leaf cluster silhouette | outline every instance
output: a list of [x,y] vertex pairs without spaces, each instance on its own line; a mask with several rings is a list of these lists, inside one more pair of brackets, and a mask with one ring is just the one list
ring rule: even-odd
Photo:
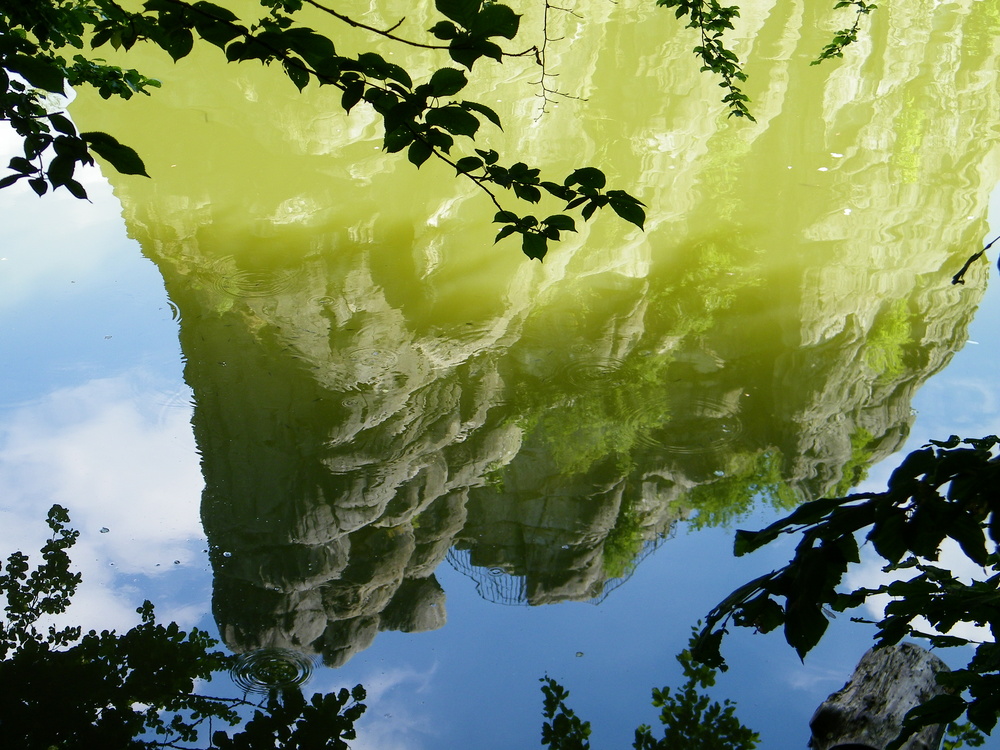
[[[473,147],[485,124],[502,129],[502,120],[489,104],[460,97],[476,64],[485,59],[499,64],[510,58],[527,57],[542,67],[541,85],[547,93],[544,45],[550,40],[544,28],[542,45],[514,52],[504,48],[521,34],[521,16],[495,0],[434,0],[440,19],[418,40],[396,32],[404,19],[387,30],[368,25],[315,0],[261,0],[260,18],[244,19],[225,6],[203,0],[146,0],[139,10],[129,10],[112,0],[28,0],[0,5],[0,119],[8,122],[21,140],[23,155],[12,157],[0,188],[24,181],[39,196],[61,187],[80,199],[88,196],[77,176],[78,166],[93,164],[97,155],[123,174],[148,176],[141,155],[106,132],[79,132],[63,109],[67,87],[91,86],[104,98],[148,95],[162,84],[134,69],[120,67],[93,56],[105,46],[126,52],[141,43],[161,47],[176,61],[189,55],[197,44],[217,47],[229,62],[254,62],[279,67],[299,91],[313,84],[340,90],[340,105],[347,114],[362,103],[375,111],[384,126],[383,150],[403,154],[417,168],[434,158],[453,167],[457,178],[469,180],[496,206],[497,239],[519,235],[523,254],[540,261],[565,232],[577,232],[577,217],[587,222],[598,210],[609,207],[622,219],[642,230],[646,219],[645,203],[624,189],[608,187],[605,172],[594,166],[580,166],[563,178],[545,179],[540,169],[522,161],[504,162],[495,150]],[[710,0],[655,0],[695,28],[699,42],[694,50],[705,70],[719,77],[729,114],[754,121],[742,83],[747,79],[740,60],[726,42],[740,9]],[[369,35],[373,43],[390,43],[425,52],[437,66],[442,57],[461,67],[439,66],[424,80],[375,51],[340,54],[337,33],[322,33],[299,21],[304,8]],[[857,39],[860,21],[877,6],[858,0],[841,0],[836,6],[856,9],[854,25],[838,33],[819,59],[842,56],[844,48]],[[510,197],[516,205],[555,204],[546,213],[513,209]]]
[[[822,639],[834,613],[859,609],[873,597],[888,596],[890,600],[877,624],[876,647],[892,646],[906,637],[924,638],[935,648],[976,646],[966,667],[943,673],[936,679],[949,690],[907,713],[900,736],[889,746],[894,750],[922,726],[955,722],[963,716],[980,732],[991,732],[1000,716],[1000,649],[994,639],[1000,628],[1000,480],[999,437],[936,440],[908,455],[892,473],[885,492],[866,492],[808,502],[761,531],[737,531],[734,552],[743,556],[789,534],[799,539],[793,558],[786,565],[740,586],[711,611],[693,649],[695,658],[712,668],[727,669],[720,647],[730,624],[766,633],[781,627],[786,640],[803,659]],[[861,563],[859,539],[885,562],[883,570],[892,580],[876,587],[843,588],[844,579],[850,567]],[[952,540],[969,560],[984,571],[981,580],[963,580],[951,569],[938,564],[944,541]],[[972,623],[988,634],[981,642],[949,632],[959,623]]]
[[[210,736],[212,747],[228,750],[261,750],[279,745],[284,748],[345,750],[355,735],[354,724],[365,711],[363,687],[312,696],[308,701],[297,687],[271,691],[265,699],[216,697],[199,691],[202,686],[232,668],[237,657],[216,650],[217,642],[198,628],[185,633],[176,623],[158,624],[150,601],[137,608],[142,622],[122,634],[110,630],[82,633],[80,627],[42,626],[45,619],[65,612],[80,582],[80,574],[70,571],[69,551],[79,534],[70,528],[67,510],[55,504],[46,518],[52,535],[41,549],[42,562],[32,569],[30,558],[19,550],[9,555],[0,575],[0,596],[6,603],[0,625],[0,722],[5,746],[29,750],[53,748],[88,750],[100,747],[142,750],[157,748],[197,748]],[[242,725],[247,711],[254,711],[240,731],[216,728]]]

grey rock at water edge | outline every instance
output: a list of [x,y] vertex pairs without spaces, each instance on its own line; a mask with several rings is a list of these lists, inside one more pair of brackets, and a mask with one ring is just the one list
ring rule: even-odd
[[[944,691],[935,681],[938,673],[949,670],[942,660],[916,644],[903,643],[877,650],[871,649],[862,657],[847,684],[821,704],[809,722],[813,733],[808,746],[814,750],[881,750],[898,735],[905,715],[910,709]],[[944,725],[928,726],[909,739],[902,750],[937,750],[944,734]]]

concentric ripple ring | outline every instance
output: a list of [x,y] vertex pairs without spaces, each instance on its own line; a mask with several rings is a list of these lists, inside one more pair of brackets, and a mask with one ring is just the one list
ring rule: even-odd
[[232,679],[240,688],[249,693],[268,693],[272,691],[302,685],[311,677],[314,666],[313,661],[305,655],[289,649],[275,648],[264,648],[237,655],[237,662],[230,671]]

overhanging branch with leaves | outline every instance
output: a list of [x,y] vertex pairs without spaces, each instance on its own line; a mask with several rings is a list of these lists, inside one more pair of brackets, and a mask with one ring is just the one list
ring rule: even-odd
[[[980,731],[991,732],[1000,714],[1000,649],[995,640],[1000,627],[1000,477],[999,438],[992,435],[984,438],[937,441],[909,454],[893,472],[884,491],[821,499],[802,505],[786,517],[759,531],[737,531],[734,554],[741,557],[789,534],[800,539],[789,564],[740,586],[711,611],[697,641],[694,657],[713,668],[726,669],[720,647],[730,624],[766,633],[782,626],[785,639],[803,659],[821,640],[834,613],[858,609],[878,595],[892,598],[877,623],[876,647],[896,644],[904,637],[924,638],[938,648],[975,645],[975,652],[967,667],[937,677],[951,690],[907,714],[902,735],[889,747],[898,749],[908,736],[924,725],[954,722],[964,714]],[[884,585],[843,590],[842,585],[849,567],[860,563],[860,538],[886,563],[883,571],[894,579]],[[937,564],[944,541],[953,540],[966,557],[985,572],[982,580],[961,580],[952,570]],[[958,623],[972,623],[989,635],[982,643],[950,633]]]

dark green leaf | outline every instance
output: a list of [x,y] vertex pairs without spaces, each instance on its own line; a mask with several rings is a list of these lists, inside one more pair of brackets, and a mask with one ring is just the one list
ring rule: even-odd
[[894,508],[883,517],[877,520],[867,537],[873,544],[878,554],[892,563],[897,563],[907,551],[905,536],[906,516],[903,510]]
[[225,49],[226,60],[232,62],[245,59],[253,59],[251,58],[245,58],[244,54],[250,46],[249,42],[240,40],[237,40],[228,45]]
[[494,243],[495,244],[501,240],[517,231],[517,227],[514,225],[507,225],[500,229],[495,238]]
[[29,161],[23,157],[12,157],[9,163],[9,168],[13,169],[24,174],[30,174],[36,172],[36,167]]
[[149,176],[146,172],[144,164],[138,154],[131,148],[118,142],[114,137],[102,132],[91,131],[79,134],[90,146],[89,147],[108,162],[118,171],[123,174]]
[[499,158],[499,154],[494,150],[490,150],[486,151],[478,149],[475,150],[483,159],[485,164],[490,165],[495,164]]
[[602,171],[592,167],[584,167],[576,170],[567,177],[565,183],[566,186],[577,184],[587,188],[600,189],[604,187],[606,183],[606,177]]
[[941,694],[926,701],[922,704],[908,711],[904,718],[904,725],[921,726],[931,724],[947,724],[958,719],[966,709],[966,702],[959,695]]
[[541,187],[551,194],[569,202],[576,193],[571,188],[548,181],[542,181],[540,184]]
[[419,168],[432,154],[432,147],[422,140],[415,140],[410,144],[407,155],[408,160]]
[[443,68],[438,70],[433,74],[429,83],[431,87],[432,95],[436,97],[447,96],[453,95],[465,87],[468,82],[464,72],[457,69],[447,68]]
[[[737,530],[735,534],[734,543],[734,555],[738,557],[754,551],[772,538],[766,537],[763,532],[755,532],[743,530]],[[763,538],[765,541],[760,543],[756,540]]]
[[810,525],[819,521],[831,511],[845,502],[842,498],[824,498],[805,503],[797,508],[785,518],[769,527],[768,530],[785,528],[795,525]]
[[32,133],[24,138],[23,145],[25,156],[29,158],[34,158],[38,156],[51,144],[53,140],[52,136],[47,133]]
[[575,222],[573,218],[569,216],[561,214],[558,214],[547,217],[543,222],[543,224],[565,231],[576,231]]
[[207,0],[200,0],[192,5],[200,11],[220,20],[234,22],[239,20],[237,16],[230,10],[206,1]]
[[443,40],[448,40],[453,39],[459,34],[459,30],[453,23],[446,21],[441,21],[429,29],[429,32],[433,34],[436,38]]
[[610,200],[626,203],[631,203],[640,206],[644,206],[646,205],[627,192],[620,190],[608,190],[606,193]]
[[200,37],[206,41],[224,50],[227,44],[244,33],[244,29],[225,22],[206,19],[201,19],[196,22],[195,27]]
[[371,52],[368,52],[358,55],[357,61],[361,70],[368,76],[380,80],[389,77],[388,72],[389,63],[379,54]]
[[66,117],[57,113],[49,114],[48,118],[53,127],[59,132],[69,136],[76,136],[76,130],[72,122]]
[[860,563],[860,551],[856,540],[854,536],[849,534],[845,534],[836,539],[833,544],[839,554],[845,562],[855,564]]
[[988,553],[986,548],[984,531],[978,522],[971,518],[968,514],[960,513],[952,521],[947,530],[947,535],[957,541],[966,555],[973,561],[982,566],[987,565]]
[[460,63],[470,70],[473,68],[475,61],[484,56],[484,51],[480,48],[488,43],[471,41],[467,35],[463,35],[452,41],[449,47],[449,56],[456,62]]
[[509,171],[512,181],[528,184],[538,184],[539,169],[531,169],[523,162],[517,162],[510,167]]
[[334,43],[326,37],[308,28],[296,27],[286,30],[283,34],[283,39],[289,50],[293,50],[300,55],[312,66],[317,67],[331,58],[336,57],[336,53]]
[[600,208],[607,204],[608,200],[606,196],[597,195],[589,198],[587,203],[581,211],[581,214],[585,220],[589,220],[599,207]]
[[460,103],[462,107],[468,110],[472,110],[484,115],[485,117],[502,130],[502,124],[499,116],[494,110],[489,107],[474,101],[464,101]]
[[947,440],[943,441],[929,440],[929,444],[941,447],[949,450],[957,447],[963,441],[956,435],[951,435]]
[[469,156],[459,159],[456,164],[457,174],[471,172],[482,167],[483,163],[482,158]]
[[475,116],[458,106],[450,105],[445,107],[432,109],[427,112],[425,119],[428,124],[441,127],[453,134],[473,137],[479,127],[480,122]]
[[88,195],[86,191],[80,183],[75,180],[70,179],[64,183],[64,187],[75,197],[79,199],[87,199]]
[[479,12],[483,0],[435,0],[435,6],[440,13],[450,19],[458,23],[466,28],[471,28],[474,21]]
[[527,185],[515,182],[512,186],[514,193],[521,199],[533,203],[537,203],[541,198],[541,193],[539,189],[532,185]]
[[193,47],[193,36],[190,30],[185,28],[178,28],[168,33],[161,45],[175,61],[187,56],[191,51]]
[[892,473],[888,482],[888,486],[890,490],[899,485],[922,475],[929,471],[933,468],[935,458],[932,449],[923,449],[911,452]]
[[500,36],[509,39],[514,39],[518,31],[520,16],[507,6],[498,4],[490,4],[483,8],[474,20],[471,30],[474,35],[483,37]]
[[454,141],[451,135],[443,130],[437,128],[431,127],[424,132],[424,137],[430,145],[443,151],[447,154],[454,143]]
[[76,164],[75,160],[69,157],[61,155],[57,155],[49,163],[47,170],[48,181],[55,187],[63,185],[72,178]]
[[502,62],[503,52],[501,47],[494,43],[488,41],[484,41],[477,44],[477,49],[481,52],[481,56],[488,57],[498,62]]
[[642,229],[644,228],[645,212],[638,204],[626,201],[616,200],[612,197],[609,201],[611,207],[620,217]]
[[534,232],[526,232],[522,234],[522,250],[528,258],[542,260],[547,253],[548,238],[541,234]]
[[48,58],[41,56],[30,57],[22,55],[11,55],[4,60],[4,64],[7,69],[19,74],[34,87],[46,91],[63,94],[65,77],[63,68]]
[[915,510],[909,515],[906,526],[906,538],[909,549],[919,556],[936,561],[941,543],[945,537],[953,515],[949,506],[942,498],[935,496],[923,497]]
[[693,639],[690,648],[692,659],[711,668],[726,672],[728,668],[721,654],[721,640],[726,631],[721,629],[714,631],[707,627],[698,634],[697,638]]
[[285,60],[281,63],[286,74],[300,92],[308,85],[310,78],[309,72],[293,58]]
[[358,79],[357,81],[353,81],[346,85],[341,98],[341,104],[344,110],[349,113],[363,98],[365,90],[365,84]]
[[413,85],[412,80],[408,72],[400,66],[393,63],[387,63],[385,70],[385,77],[402,85],[406,90],[411,89]]
[[789,607],[785,614],[785,620],[784,631],[786,640],[796,651],[800,658],[804,660],[805,656],[821,639],[828,625],[828,621],[821,608],[818,604],[807,601],[801,601]]
[[770,632],[785,622],[785,614],[783,608],[765,592],[761,593],[744,604],[740,614],[740,624],[753,627],[757,631],[764,633]]
[[400,151],[412,143],[415,137],[414,132],[408,127],[402,126],[386,133],[384,140],[384,150],[390,153],[394,153]]

